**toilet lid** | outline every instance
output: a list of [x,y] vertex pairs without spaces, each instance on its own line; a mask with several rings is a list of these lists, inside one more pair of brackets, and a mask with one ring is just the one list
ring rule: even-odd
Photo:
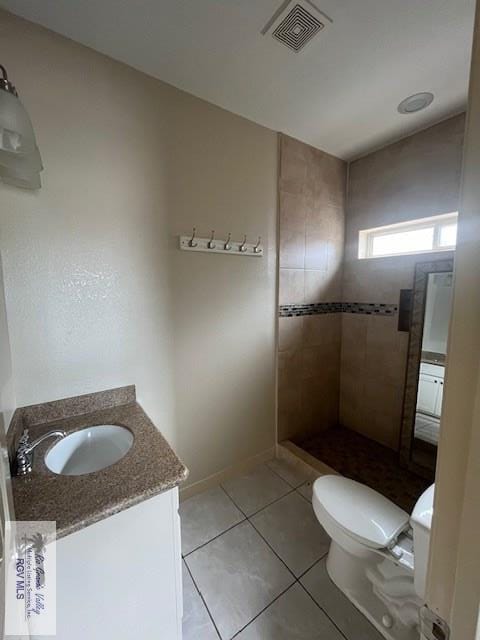
[[388,547],[408,525],[409,515],[395,504],[377,492],[364,485],[341,476],[328,475],[318,478],[315,482],[313,487],[314,495],[328,515],[347,533],[369,547],[376,548]]

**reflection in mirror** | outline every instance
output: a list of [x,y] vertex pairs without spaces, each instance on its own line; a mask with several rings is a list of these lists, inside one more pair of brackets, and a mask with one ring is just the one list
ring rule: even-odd
[[444,383],[445,361],[447,350],[448,331],[452,301],[453,281],[453,276],[452,272],[428,274],[420,363],[418,382],[412,459],[419,464],[431,467],[435,464],[436,452],[439,436]]
[[453,289],[453,259],[416,263],[413,290],[405,392],[401,435],[400,458],[404,465],[428,478],[433,479],[440,431],[447,347]]

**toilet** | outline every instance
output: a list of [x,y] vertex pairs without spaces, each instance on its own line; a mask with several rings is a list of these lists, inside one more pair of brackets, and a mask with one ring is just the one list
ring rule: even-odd
[[328,475],[319,478],[314,482],[312,503],[317,518],[332,539],[327,560],[327,571],[332,581],[359,610],[366,616],[387,640],[416,640],[420,637],[419,628],[419,609],[424,604],[425,586],[431,525],[433,510],[434,485],[428,488],[418,500],[411,516],[382,495],[360,483],[340,476]]

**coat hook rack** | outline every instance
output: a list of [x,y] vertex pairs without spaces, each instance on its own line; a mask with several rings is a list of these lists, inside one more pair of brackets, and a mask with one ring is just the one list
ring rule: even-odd
[[191,237],[188,241],[188,245],[190,248],[194,248],[198,246],[196,240],[195,242],[196,229],[197,228],[193,227],[193,232]]
[[208,249],[215,249],[216,245],[215,241],[214,243],[215,232],[216,231],[212,230],[210,239],[207,246],[208,246]]
[[259,257],[263,257],[264,250],[261,244],[261,237],[259,236],[256,244],[247,242],[247,235],[245,234],[242,241],[235,241],[231,240],[231,233],[228,233],[227,240],[215,239],[215,230],[211,231],[210,237],[205,238],[197,237],[196,232],[196,227],[194,227],[191,235],[179,237],[179,249],[187,251],[200,251],[212,253],[221,253],[229,255],[233,255]]

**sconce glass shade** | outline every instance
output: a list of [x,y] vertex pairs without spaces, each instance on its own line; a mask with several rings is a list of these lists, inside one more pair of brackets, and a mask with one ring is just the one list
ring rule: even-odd
[[0,177],[3,182],[19,187],[27,189],[39,189],[41,185],[39,172],[31,172],[12,169],[4,167],[0,167]]
[[13,168],[11,169],[22,170],[27,169],[31,171],[39,172],[43,170],[43,167],[39,151],[37,147],[35,147],[34,151],[28,154],[22,154],[7,152],[0,148],[0,167]]
[[0,79],[0,180],[24,188],[37,189],[41,186],[39,174],[43,167],[39,151],[37,146],[33,127],[27,112],[19,99],[14,86],[9,80],[5,69],[0,64],[0,72],[4,75]]

